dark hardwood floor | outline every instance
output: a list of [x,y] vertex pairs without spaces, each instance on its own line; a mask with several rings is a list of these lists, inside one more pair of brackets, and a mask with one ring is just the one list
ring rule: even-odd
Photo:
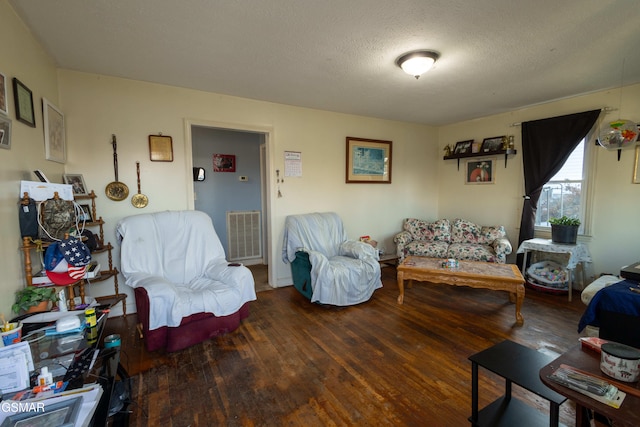
[[[509,302],[507,293],[418,282],[406,292],[404,306],[396,303],[397,291],[394,268],[383,268],[383,288],[376,291],[368,303],[345,308],[333,308],[310,304],[292,286],[258,293],[258,300],[251,304],[251,313],[238,330],[177,353],[147,353],[135,330],[136,316],[109,319],[106,333],[119,333],[122,337],[122,363],[134,377],[131,426],[204,426],[219,425],[242,426],[301,425],[307,426],[390,425],[468,426],[471,409],[471,366],[469,356],[505,339],[511,340],[551,355],[558,355],[578,343],[577,325],[584,308],[576,291],[570,304],[565,297],[527,290],[522,312],[525,320],[523,327],[515,326],[514,305]],[[503,393],[504,380],[480,368],[480,407],[490,403]],[[514,396],[543,411],[549,411],[546,401],[514,385]],[[570,401],[561,406],[561,422],[573,426],[574,408]]]

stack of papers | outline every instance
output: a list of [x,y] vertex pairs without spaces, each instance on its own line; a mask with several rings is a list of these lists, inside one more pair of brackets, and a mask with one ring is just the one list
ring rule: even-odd
[[12,345],[0,348],[0,391],[4,394],[21,390],[29,387],[29,372],[34,370],[33,360],[30,348],[28,343],[23,341]]

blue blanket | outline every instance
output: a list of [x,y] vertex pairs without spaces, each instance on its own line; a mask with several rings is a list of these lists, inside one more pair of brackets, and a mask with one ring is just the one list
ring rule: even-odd
[[592,299],[579,322],[578,331],[579,333],[588,325],[599,327],[598,312],[602,310],[624,314],[640,316],[640,293],[631,291],[630,288],[635,288],[640,290],[640,286],[637,281],[625,280],[604,288],[597,292]]

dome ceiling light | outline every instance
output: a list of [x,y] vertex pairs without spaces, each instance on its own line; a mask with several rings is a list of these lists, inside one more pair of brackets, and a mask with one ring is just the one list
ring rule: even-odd
[[439,54],[433,51],[425,50],[420,50],[407,53],[401,56],[396,60],[396,64],[408,74],[413,76],[417,79],[431,68],[439,57]]

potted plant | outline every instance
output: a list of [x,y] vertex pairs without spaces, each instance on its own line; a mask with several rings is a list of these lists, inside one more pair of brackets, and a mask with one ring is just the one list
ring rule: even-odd
[[23,289],[16,292],[16,297],[15,302],[12,307],[12,310],[16,313],[32,311],[46,311],[49,301],[54,302],[58,301],[58,297],[55,288],[51,287],[46,287],[28,286]]
[[572,244],[576,244],[578,229],[581,223],[579,219],[563,216],[559,218],[552,218],[548,221],[551,225],[552,235],[552,241],[555,243]]

